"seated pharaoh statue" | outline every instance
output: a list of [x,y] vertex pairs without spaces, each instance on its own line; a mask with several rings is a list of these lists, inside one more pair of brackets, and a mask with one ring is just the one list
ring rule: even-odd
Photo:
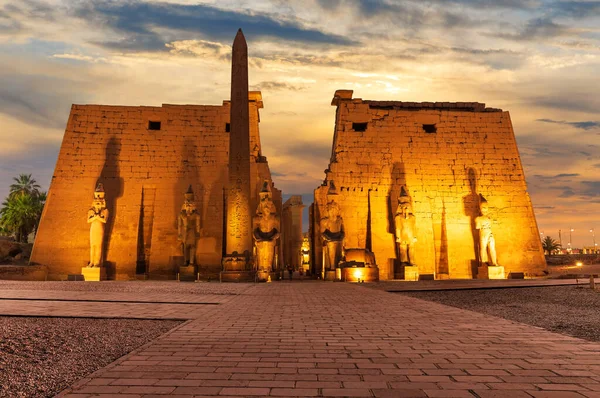
[[487,200],[480,194],[480,207],[481,215],[475,218],[476,228],[479,232],[479,241],[480,263],[482,265],[486,264],[489,266],[498,266],[497,261],[495,244],[495,240],[492,231],[492,221],[488,215],[489,209]]
[[330,271],[334,271],[341,259],[342,250],[344,237],[345,237],[342,216],[341,218],[339,205],[331,198],[326,205],[324,215],[320,221],[321,236],[324,243],[325,258],[328,263],[324,265],[326,270]]
[[196,243],[200,234],[200,216],[197,212],[195,203],[194,202],[194,195],[191,184],[185,194],[185,198],[178,219],[178,240],[181,242],[185,266],[195,266]]
[[398,208],[394,219],[395,223],[396,240],[398,247],[400,262],[411,267],[415,265],[414,246],[417,240],[415,226],[416,222],[416,218],[412,212],[411,200],[403,186],[398,200]]
[[94,199],[91,208],[88,210],[87,221],[90,225],[90,259],[88,267],[92,268],[102,266],[102,254],[104,239],[105,224],[106,224],[110,213],[106,207],[105,194],[103,184],[99,183],[94,193]]
[[272,200],[272,194],[270,190],[268,181],[265,181],[263,188],[259,194],[260,200],[253,221],[253,233],[256,249],[256,258],[258,271],[263,272],[271,272],[274,262],[274,257],[277,240],[280,235],[280,220],[276,213],[276,207]]

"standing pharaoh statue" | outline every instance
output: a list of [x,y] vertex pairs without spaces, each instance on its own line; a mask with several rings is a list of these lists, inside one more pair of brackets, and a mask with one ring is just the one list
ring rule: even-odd
[[403,186],[398,200],[398,208],[394,218],[395,224],[396,240],[398,247],[400,262],[410,266],[415,266],[414,246],[417,240],[416,236],[416,230],[415,226],[416,222],[416,218],[412,211],[411,200]]
[[105,194],[103,184],[99,183],[96,188],[91,208],[88,210],[87,221],[90,225],[90,260],[88,266],[89,268],[100,267],[102,264],[102,254],[104,238],[105,225],[109,217],[109,213],[106,207]]
[[259,194],[260,200],[253,221],[253,236],[256,248],[257,266],[259,272],[271,272],[273,265],[277,240],[280,235],[280,219],[277,215],[275,205],[272,200],[272,194],[270,190],[268,181],[265,181],[262,189]]
[[185,200],[178,218],[178,240],[181,242],[185,266],[195,266],[196,241],[200,235],[200,216],[197,212],[195,203],[194,202],[194,195],[191,184],[185,194]]
[[343,225],[343,220],[340,214],[340,209],[338,204],[331,198],[326,205],[324,217],[321,218],[320,223],[321,236],[324,244],[325,257],[327,260],[327,264],[324,264],[327,271],[334,271],[341,259],[342,250],[344,237],[345,237]]
[[488,215],[489,209],[487,200],[480,194],[480,207],[481,215],[475,218],[476,228],[479,232],[479,242],[480,264],[486,264],[493,266],[498,266],[497,262],[495,244],[495,240],[492,231],[492,222]]

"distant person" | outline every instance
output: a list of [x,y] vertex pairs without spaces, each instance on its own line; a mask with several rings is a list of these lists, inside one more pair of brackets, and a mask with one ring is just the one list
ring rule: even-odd
[[293,268],[292,266],[288,266],[287,268],[289,276],[289,280],[292,281],[293,272]]

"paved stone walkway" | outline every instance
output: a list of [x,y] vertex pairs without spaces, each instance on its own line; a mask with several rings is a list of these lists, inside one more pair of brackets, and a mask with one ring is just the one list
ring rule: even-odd
[[251,288],[227,302],[213,306],[205,306],[202,315],[91,375],[58,396],[65,397],[151,397],[174,396],[179,398],[212,396],[227,397],[253,396],[388,397],[600,397],[600,345],[548,332],[538,328],[472,312],[352,284],[304,281],[264,284]]
[[254,284],[183,283],[175,282],[93,282],[12,282],[0,281],[0,316],[35,316],[68,317],[152,319],[165,319],[186,320],[200,318],[211,307],[225,303],[248,290],[255,288]]

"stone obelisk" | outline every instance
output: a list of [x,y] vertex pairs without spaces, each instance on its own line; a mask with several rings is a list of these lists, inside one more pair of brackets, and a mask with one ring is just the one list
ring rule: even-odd
[[233,43],[230,116],[229,172],[227,196],[226,223],[226,249],[229,265],[224,260],[224,270],[241,270],[246,269],[240,258],[245,255],[246,259],[252,252],[252,228],[250,188],[250,141],[249,118],[248,75],[248,53],[246,41],[241,29],[239,29]]

